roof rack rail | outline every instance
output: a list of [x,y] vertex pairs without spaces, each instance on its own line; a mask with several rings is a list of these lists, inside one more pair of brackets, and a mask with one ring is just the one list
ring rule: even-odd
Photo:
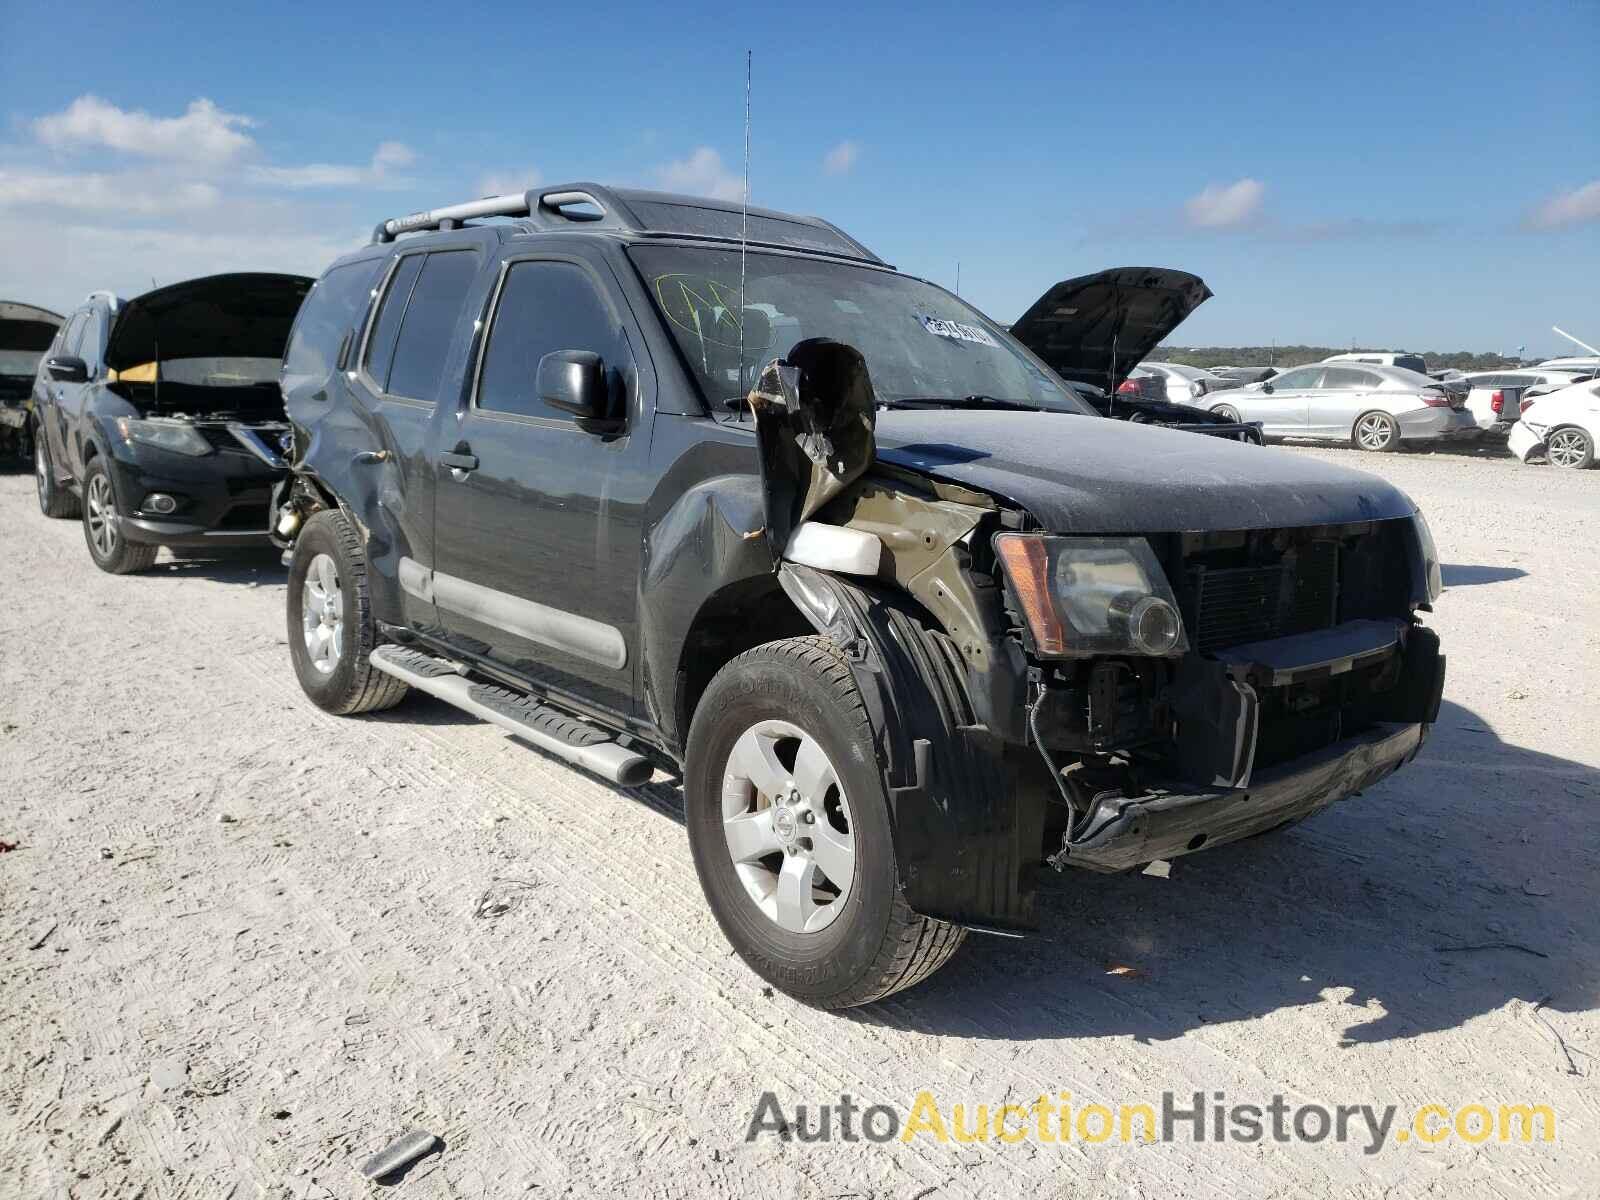
[[390,242],[400,234],[412,231],[459,228],[462,221],[476,218],[498,216],[532,218],[548,228],[575,222],[594,223],[632,230],[643,229],[642,225],[618,196],[609,189],[591,183],[573,183],[484,198],[441,207],[383,221],[375,229],[372,240],[377,243]]

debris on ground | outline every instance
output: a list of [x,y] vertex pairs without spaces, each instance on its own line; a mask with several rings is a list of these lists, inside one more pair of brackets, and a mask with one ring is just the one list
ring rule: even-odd
[[443,1143],[433,1134],[421,1129],[414,1129],[401,1136],[384,1149],[366,1160],[358,1170],[368,1179],[376,1181],[398,1173],[417,1160],[442,1147]]
[[1465,952],[1501,949],[1512,950],[1543,958],[1550,957],[1547,953],[1521,944],[1507,941],[1496,941],[1475,944],[1448,946],[1437,946],[1433,949],[1439,952]]

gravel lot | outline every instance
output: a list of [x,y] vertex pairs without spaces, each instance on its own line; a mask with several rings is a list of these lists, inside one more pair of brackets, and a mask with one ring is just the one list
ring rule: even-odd
[[[355,1165],[412,1125],[447,1143],[392,1190],[405,1197],[595,1194],[777,1196],[1592,1196],[1600,1173],[1600,995],[1600,834],[1600,472],[1570,473],[1480,454],[1374,456],[1290,449],[1388,475],[1421,503],[1437,535],[1448,589],[1433,617],[1451,660],[1443,715],[1420,760],[1393,779],[1289,832],[1181,860],[1170,878],[1063,876],[1047,881],[1041,935],[1025,941],[974,936],[953,964],[924,987],[847,1015],[820,1014],[766,991],[726,947],[699,895],[670,783],[623,791],[576,772],[425,697],[373,718],[332,719],[301,699],[284,643],[283,572],[273,558],[161,565],[124,580],[94,570],[76,523],[41,518],[27,473],[1,475],[0,839],[20,846],[0,856],[0,1196],[348,1197],[371,1194]],[[1554,1144],[1322,1144],[904,1144],[743,1140],[762,1092],[809,1106],[851,1096],[906,1112],[921,1088],[951,1103],[1031,1103],[1040,1094],[1114,1106],[1222,1090],[1231,1103],[1399,1104],[1402,1125],[1420,1104],[1549,1103],[1558,1117]]]

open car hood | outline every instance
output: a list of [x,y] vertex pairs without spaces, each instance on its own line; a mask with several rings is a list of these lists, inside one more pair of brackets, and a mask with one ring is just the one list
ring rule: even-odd
[[49,310],[20,302],[0,301],[0,351],[42,351],[48,348],[64,320],[62,316]]
[[116,316],[106,348],[106,366],[120,371],[147,363],[195,358],[282,358],[296,313],[314,281],[304,276],[263,273],[232,273],[193,279],[156,289],[126,302]]
[[1213,293],[1198,276],[1180,270],[1146,267],[1122,267],[1057,282],[1010,327],[1010,333],[1060,375],[1070,381],[1090,383],[1113,393],[1133,368]]

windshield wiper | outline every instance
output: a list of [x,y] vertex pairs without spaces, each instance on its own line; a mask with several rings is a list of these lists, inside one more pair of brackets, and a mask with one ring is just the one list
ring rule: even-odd
[[911,408],[942,408],[975,409],[987,408],[1016,411],[1043,411],[1041,406],[1023,401],[998,398],[981,394],[972,394],[960,398],[946,397],[913,397],[882,401],[881,407],[892,409]]

